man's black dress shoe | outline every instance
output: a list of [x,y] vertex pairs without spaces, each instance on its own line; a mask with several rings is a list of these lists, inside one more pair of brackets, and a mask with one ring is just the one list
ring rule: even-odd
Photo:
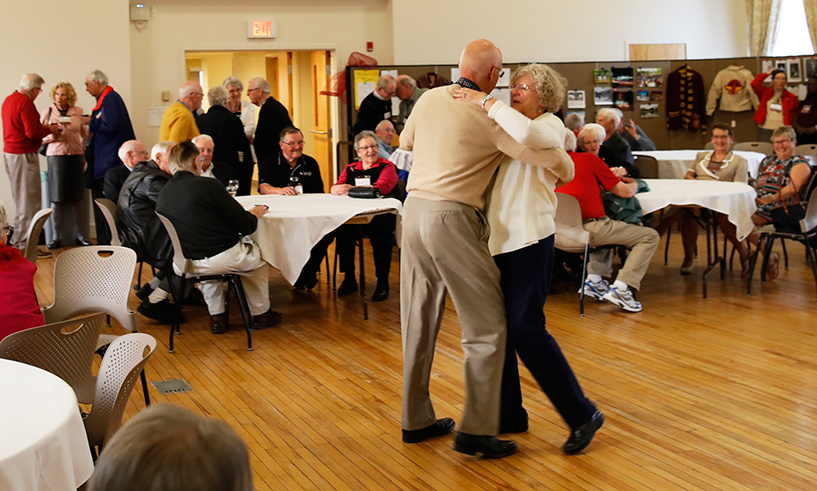
[[500,440],[493,436],[464,434],[459,431],[456,436],[454,450],[469,455],[481,455],[485,458],[501,458],[511,455],[516,452],[517,448],[515,442],[504,440]]
[[449,418],[440,418],[433,424],[425,428],[417,430],[402,430],[402,438],[404,443],[418,443],[424,441],[429,438],[440,437],[448,434],[455,428],[455,423],[453,419]]
[[600,411],[596,411],[589,422],[572,431],[571,435],[563,447],[564,454],[572,455],[580,452],[590,444],[596,432],[604,423],[604,416]]
[[358,285],[354,276],[346,277],[337,291],[338,296],[345,296],[354,293],[358,291]]
[[53,240],[47,244],[47,248],[50,249],[57,249],[61,247],[61,242],[58,240]]
[[89,246],[93,245],[92,243],[88,241],[85,238],[79,237],[76,240],[76,244],[79,246]]
[[224,334],[228,330],[229,326],[229,317],[226,311],[220,314],[210,316],[211,334]]
[[[149,301],[149,299],[145,299],[136,310],[147,318],[154,320],[160,324],[171,325],[178,314],[175,305],[172,304],[166,299],[154,304]],[[183,323],[186,321],[182,313],[179,318],[179,323]]]
[[273,310],[270,308],[267,312],[253,317],[252,330],[260,330],[268,328],[273,327],[281,323],[282,319],[282,314]]
[[384,285],[378,284],[372,297],[372,302],[378,302],[383,301],[387,299],[389,295],[389,288],[388,284]]

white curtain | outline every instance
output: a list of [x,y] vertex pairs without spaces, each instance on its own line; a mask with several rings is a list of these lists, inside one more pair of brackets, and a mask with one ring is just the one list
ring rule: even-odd
[[804,0],[804,4],[808,28],[812,43],[813,48],[816,54],[817,52],[817,0]]
[[[771,53],[777,34],[781,0],[745,0],[748,24],[749,47],[751,56],[766,56]],[[817,3],[817,0],[805,0],[808,2]],[[810,11],[807,6],[806,11]],[[811,38],[814,39],[814,33]]]

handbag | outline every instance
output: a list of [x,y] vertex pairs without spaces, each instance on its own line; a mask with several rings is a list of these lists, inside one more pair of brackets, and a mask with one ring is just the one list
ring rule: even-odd
[[787,205],[774,208],[769,212],[776,231],[783,232],[801,233],[800,221],[805,218],[806,210],[803,205],[798,203],[798,204]]
[[[38,151],[39,155],[46,156],[49,143],[42,143]],[[46,122],[50,122],[53,110],[53,106],[49,108],[49,114],[47,120],[46,118]]]
[[382,196],[380,191],[378,188],[371,186],[358,186],[348,189],[348,196],[355,198],[370,199],[379,198]]

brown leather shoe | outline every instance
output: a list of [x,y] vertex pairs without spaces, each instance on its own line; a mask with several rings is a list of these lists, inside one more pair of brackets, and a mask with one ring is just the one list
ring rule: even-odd
[[252,330],[260,330],[275,326],[281,323],[282,318],[282,314],[271,309],[269,309],[266,313],[259,315],[253,317],[253,323]]
[[229,326],[229,316],[226,311],[220,314],[210,316],[211,330],[212,334],[224,334],[228,330]]

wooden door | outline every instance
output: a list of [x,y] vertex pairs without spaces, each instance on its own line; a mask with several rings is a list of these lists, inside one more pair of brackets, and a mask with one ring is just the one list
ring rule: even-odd
[[323,180],[325,191],[328,192],[334,182],[331,120],[330,101],[329,96],[321,95],[321,91],[326,90],[329,80],[331,55],[330,51],[316,51],[311,53],[311,65],[310,69],[311,75],[312,117],[310,132],[314,139],[314,157],[318,162]]

